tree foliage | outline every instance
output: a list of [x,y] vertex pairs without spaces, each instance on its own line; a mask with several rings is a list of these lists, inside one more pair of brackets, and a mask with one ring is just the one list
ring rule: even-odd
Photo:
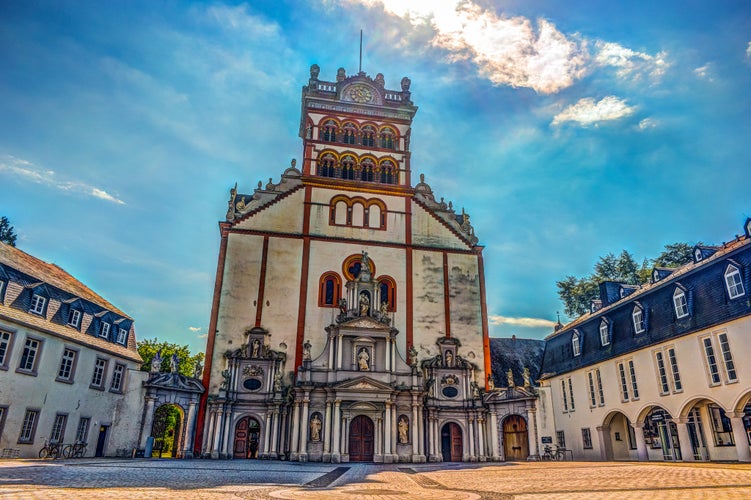
[[564,306],[565,314],[570,317],[577,317],[589,311],[592,300],[599,299],[599,284],[605,281],[615,281],[633,285],[640,285],[649,281],[652,267],[678,267],[692,261],[692,250],[695,245],[688,243],[673,243],[665,246],[663,252],[655,259],[644,259],[640,265],[631,254],[624,249],[618,256],[611,253],[599,258],[595,265],[591,274],[583,277],[568,276],[563,280],[557,282],[558,294]]
[[190,376],[194,376],[198,363],[203,366],[204,356],[203,351],[193,355],[187,345],[180,346],[176,344],[164,341],[160,341],[156,338],[152,339],[148,339],[137,342],[137,349],[144,361],[141,371],[150,371],[152,359],[156,356],[157,352],[161,351],[162,360],[160,371],[167,372],[170,370],[170,360],[173,353],[177,354],[179,360],[178,365],[178,372],[183,375]]
[[16,246],[17,236],[14,228],[11,224],[9,220],[5,215],[0,218],[0,241],[14,247]]

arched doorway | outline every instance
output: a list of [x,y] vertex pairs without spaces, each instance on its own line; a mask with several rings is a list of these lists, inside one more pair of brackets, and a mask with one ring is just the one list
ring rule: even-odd
[[[672,421],[672,417],[669,412],[660,407],[654,406],[646,416],[643,429],[645,441],[651,459],[660,457],[665,461],[682,460],[679,438],[676,424]],[[653,457],[653,454],[659,454],[658,457]]]
[[628,417],[622,412],[618,410],[613,410],[604,419],[602,428],[604,432],[600,434],[601,440],[601,453],[602,458],[609,461],[614,460],[631,460],[637,458],[637,444],[635,431]]
[[258,458],[258,454],[260,431],[260,426],[257,420],[251,417],[243,417],[236,425],[234,438],[233,453],[233,458],[244,458],[251,459]]
[[165,404],[156,409],[154,416],[151,434],[154,438],[154,442],[152,456],[159,458],[173,458],[177,456],[177,452],[182,448],[182,410],[179,406],[172,404]]
[[372,420],[368,416],[360,415],[353,419],[350,425],[349,440],[349,456],[351,462],[369,462],[373,461],[374,451],[374,425]]
[[462,430],[456,423],[448,423],[443,426],[441,433],[441,437],[443,461],[450,462],[458,462],[462,461],[463,449]]
[[529,455],[527,426],[526,422],[520,415],[509,415],[503,422],[503,432],[504,454],[506,461],[526,460]]

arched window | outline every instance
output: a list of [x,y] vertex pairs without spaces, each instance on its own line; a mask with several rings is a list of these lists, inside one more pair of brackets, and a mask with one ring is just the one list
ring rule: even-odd
[[395,132],[390,128],[383,128],[380,133],[380,147],[388,149],[394,149],[395,139]]
[[354,145],[356,138],[357,130],[356,126],[352,123],[346,123],[343,127],[343,131],[342,142],[346,144],[350,144]]
[[319,132],[319,136],[323,141],[328,142],[336,142],[336,137],[337,125],[334,120],[327,120],[323,125]]
[[645,325],[644,316],[642,308],[638,306],[634,306],[632,314],[632,318],[634,327],[635,334],[639,334],[645,332]]
[[727,289],[730,299],[734,299],[744,295],[745,291],[742,282],[740,273],[738,268],[731,264],[727,266],[724,276]]
[[371,204],[368,209],[368,227],[373,228],[381,228],[381,207],[376,204]]
[[380,182],[384,184],[396,184],[396,178],[395,171],[396,173],[396,168],[393,162],[389,160],[385,160],[380,163]]
[[689,315],[688,305],[687,304],[685,292],[680,288],[676,288],[673,295],[673,301],[677,320],[678,319],[685,317]]
[[356,162],[354,157],[350,155],[345,155],[347,156],[342,157],[341,164],[341,179],[354,180],[355,176],[355,170]]
[[608,321],[602,318],[600,325],[599,330],[601,342],[602,347],[610,344],[609,325]]
[[571,338],[573,355],[575,357],[581,355],[581,338],[580,334],[578,330],[574,330]]
[[374,171],[375,167],[375,163],[371,159],[367,158],[361,161],[361,180],[363,181],[372,182],[373,180]]
[[365,208],[363,204],[359,202],[352,203],[352,220],[351,225],[355,227],[360,227],[364,226],[364,216]]
[[318,175],[325,177],[334,177],[335,173],[336,159],[333,154],[327,153],[318,158]]
[[319,307],[337,307],[341,294],[341,280],[338,274],[334,272],[327,272],[322,275],[320,279],[319,290]]
[[389,305],[387,309],[390,313],[396,311],[396,287],[395,280],[388,276],[382,276],[378,278],[380,298],[381,303],[385,302]]
[[374,147],[375,143],[375,138],[376,132],[374,127],[368,125],[363,127],[361,131],[362,136],[361,137],[361,145],[368,147]]
[[[362,263],[362,254],[353,254],[345,259],[342,265],[342,269],[345,279],[349,281],[355,280],[360,274]],[[376,266],[371,257],[369,260],[371,276],[375,276]]]
[[339,200],[334,203],[332,210],[332,222],[336,225],[347,225],[348,205],[346,201],[343,200]]

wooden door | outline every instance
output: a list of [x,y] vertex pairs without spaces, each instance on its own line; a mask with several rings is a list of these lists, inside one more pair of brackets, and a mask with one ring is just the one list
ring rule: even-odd
[[461,428],[455,423],[449,423],[443,426],[441,434],[442,449],[443,461],[452,462],[461,462],[463,454],[463,442]]
[[238,423],[235,430],[233,450],[233,458],[257,458],[259,437],[259,425],[257,421],[250,417],[244,417]]
[[351,462],[369,462],[373,461],[374,449],[374,425],[372,420],[366,416],[361,415],[354,418],[350,424],[349,443],[349,454]]
[[504,420],[503,425],[503,438],[505,459],[509,461],[526,460],[529,455],[527,426],[525,421],[520,415],[511,415]]

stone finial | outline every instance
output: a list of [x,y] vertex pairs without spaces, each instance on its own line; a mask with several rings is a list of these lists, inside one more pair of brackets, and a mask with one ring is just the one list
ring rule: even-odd
[[314,64],[310,66],[310,78],[313,80],[317,80],[320,72],[320,68],[318,64]]
[[408,77],[404,76],[401,81],[401,85],[402,91],[408,91],[411,85],[411,81]]
[[420,175],[420,182],[423,183],[425,182],[425,175],[426,174],[422,173]]
[[384,76],[382,73],[378,73],[375,78],[375,83],[381,87],[384,87],[385,85],[385,81]]
[[337,70],[337,74],[336,78],[337,82],[339,82],[343,81],[346,77],[346,72],[344,68],[342,67],[341,67]]
[[291,164],[290,164],[292,168],[295,168],[296,166],[296,159],[294,158],[291,160]]
[[528,367],[525,367],[523,373],[524,387],[526,388],[530,388],[531,386],[531,378],[530,371]]

